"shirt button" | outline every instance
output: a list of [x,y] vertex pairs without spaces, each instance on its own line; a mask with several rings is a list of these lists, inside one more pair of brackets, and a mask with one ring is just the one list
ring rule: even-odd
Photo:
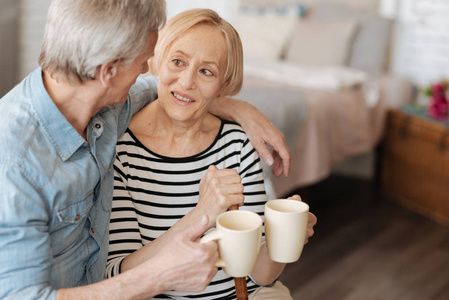
[[91,228],[92,233],[96,232],[95,231],[94,228]]
[[101,125],[97,123],[96,125],[95,123],[95,128],[100,129],[101,127]]
[[80,218],[80,215],[77,214],[75,218],[77,220],[81,219]]

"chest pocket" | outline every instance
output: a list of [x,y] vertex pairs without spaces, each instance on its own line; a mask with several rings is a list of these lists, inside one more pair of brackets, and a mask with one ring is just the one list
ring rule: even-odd
[[57,210],[57,217],[60,222],[65,223],[69,223],[74,224],[80,222],[86,218],[93,204],[93,198],[94,192],[90,191],[78,201],[64,208]]
[[[51,247],[53,252],[54,262],[54,272],[61,272],[61,270],[66,270],[67,266],[66,265],[68,261],[71,264],[75,263],[80,266],[85,259],[89,256],[87,251],[82,251],[87,248],[82,246],[89,237],[89,232],[86,228],[87,219],[91,208],[93,207],[93,192],[89,192],[71,203],[66,198],[65,200],[57,211],[54,220],[50,229],[51,239]],[[61,275],[57,280],[62,280],[65,275]]]

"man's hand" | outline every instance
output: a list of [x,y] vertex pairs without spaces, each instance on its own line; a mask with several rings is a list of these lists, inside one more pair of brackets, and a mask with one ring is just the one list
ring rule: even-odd
[[[209,222],[207,216],[203,216],[197,220],[190,226],[176,233],[172,241],[168,244],[155,256],[148,263],[147,272],[157,271],[158,275],[159,281],[163,286],[164,291],[174,290],[179,291],[198,292],[202,291],[206,288],[217,272],[217,268],[215,264],[218,259],[218,247],[216,242],[212,242],[201,244],[199,242],[199,237],[207,230],[207,226]],[[155,264],[160,267],[155,269]]]
[[193,221],[188,227],[174,233],[173,237],[156,255],[133,268],[109,279],[93,284],[72,288],[57,290],[57,300],[84,299],[113,299],[147,299],[168,291],[201,292],[208,286],[218,270],[215,265],[219,256],[217,242],[199,243],[199,237],[207,230],[208,220],[207,216],[203,216]]
[[[208,110],[213,114],[220,116],[221,118],[237,122],[242,126],[249,138],[253,146],[267,165],[272,167],[272,173],[277,176],[281,175],[288,176],[290,167],[291,154],[288,148],[284,134],[275,127],[269,119],[253,106],[247,102],[225,97],[216,98]],[[267,146],[271,146],[273,149],[271,153]]]
[[[246,118],[240,122],[239,122],[248,136],[253,146],[258,152],[262,159],[267,165],[272,167],[272,173],[277,176],[283,174],[286,178],[289,173],[291,155],[286,142],[285,135],[274,126],[271,121],[267,118],[259,111],[255,109],[254,113],[255,115],[259,114],[260,116],[252,118]],[[267,146],[271,146],[273,149],[271,154]]]

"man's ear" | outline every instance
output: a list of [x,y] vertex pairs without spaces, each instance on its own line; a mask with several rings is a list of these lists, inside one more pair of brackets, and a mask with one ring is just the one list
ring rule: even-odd
[[119,63],[119,59],[117,59],[117,60],[109,62],[106,63],[99,66],[98,73],[98,78],[103,86],[107,88],[111,86],[112,82],[111,83],[112,80],[117,74]]

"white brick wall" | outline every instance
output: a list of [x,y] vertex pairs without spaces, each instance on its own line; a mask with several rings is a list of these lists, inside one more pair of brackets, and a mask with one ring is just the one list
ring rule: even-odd
[[397,28],[395,42],[395,49],[393,59],[393,72],[410,77],[413,82],[419,86],[426,85],[431,81],[440,80],[445,77],[449,76],[449,0],[399,0],[399,6]]
[[20,12],[18,3],[13,0],[1,0],[0,3],[0,74],[0,97],[1,97],[17,84],[18,78],[18,39],[17,41],[19,23],[17,21]]
[[38,59],[40,52],[40,48],[45,26],[47,11],[51,0],[21,0],[21,12],[20,43],[20,68],[19,72],[20,78],[24,78],[26,76],[38,66]]

